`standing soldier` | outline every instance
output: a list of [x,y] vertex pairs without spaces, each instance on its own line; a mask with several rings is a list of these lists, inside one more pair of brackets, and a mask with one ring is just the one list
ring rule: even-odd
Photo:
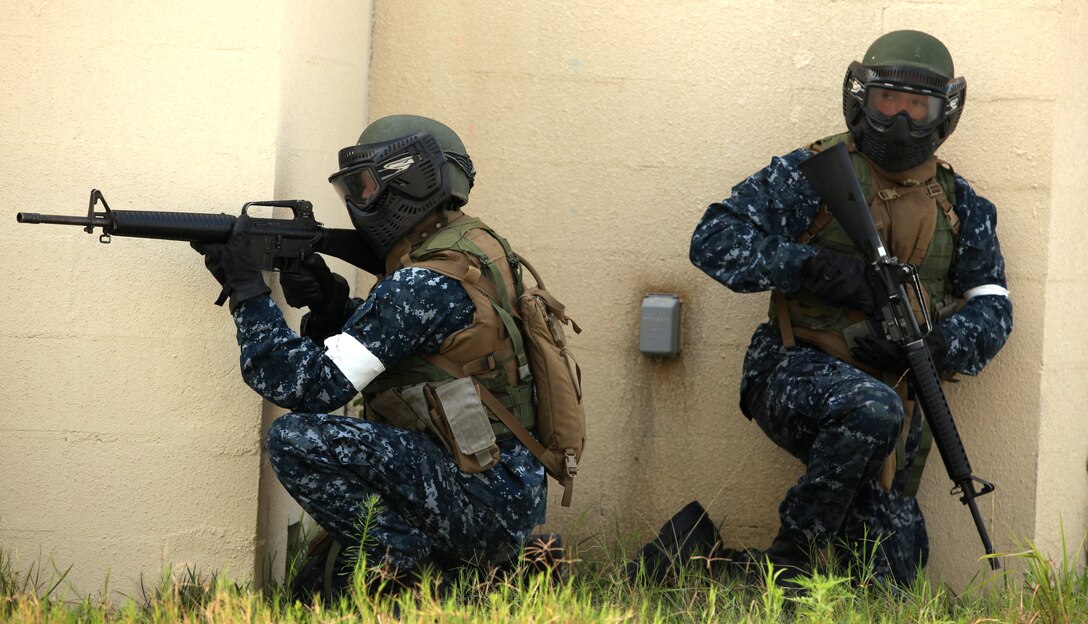
[[[309,306],[299,335],[287,326],[249,252],[246,217],[241,217],[227,244],[199,246],[209,269],[223,285],[237,329],[243,379],[262,397],[292,412],[277,419],[268,433],[268,453],[278,478],[295,500],[345,549],[358,548],[371,564],[382,564],[402,580],[423,567],[506,562],[545,518],[546,489],[542,464],[500,423],[491,423],[472,382],[488,387],[525,427],[533,428],[532,380],[524,381],[518,330],[502,320],[523,284],[508,243],[483,223],[462,213],[476,172],[459,137],[448,126],[420,116],[396,115],[370,123],[355,145],[339,151],[340,170],[330,177],[366,247],[381,261],[372,271],[382,275],[365,300],[350,299],[345,279],[332,273],[318,255],[305,259],[302,273],[280,277],[286,300],[294,307]],[[346,405],[360,391],[366,401],[366,420],[328,414]],[[371,500],[377,500],[362,542],[363,518]]]
[[976,375],[997,354],[1012,330],[1012,312],[996,230],[996,208],[934,154],[957,126],[965,102],[965,79],[956,78],[948,49],[936,38],[918,31],[895,31],[882,36],[847,70],[843,86],[843,108],[848,131],[771,160],[771,164],[734,187],[730,197],[709,207],[693,233],[689,257],[696,266],[737,293],[773,291],[768,321],[757,328],[745,357],[740,400],[742,412],[757,423],[770,439],[804,463],[806,470],[779,506],[780,528],[767,555],[783,572],[782,583],[811,570],[815,551],[830,546],[871,555],[877,578],[909,583],[928,559],[928,541],[922,513],[914,496],[917,476],[912,470],[923,434],[922,420],[906,404],[905,363],[896,347],[879,336],[859,332],[874,304],[859,252],[798,170],[798,163],[836,143],[845,143],[885,247],[901,261],[918,267],[929,308],[942,317],[925,341],[941,373]]

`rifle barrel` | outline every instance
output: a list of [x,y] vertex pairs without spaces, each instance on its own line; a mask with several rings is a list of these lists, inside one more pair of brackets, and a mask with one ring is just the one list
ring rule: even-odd
[[37,213],[29,213],[19,212],[17,215],[17,222],[21,223],[36,224],[42,223],[48,224],[76,225],[80,226],[97,225],[88,217],[83,217],[63,215],[45,215]]
[[[976,503],[975,498],[971,497],[964,501],[968,507],[981,540],[983,544],[986,555],[994,555],[995,553],[986,525]],[[989,560],[989,564],[992,570],[997,570],[1001,568],[998,558],[992,556]]]

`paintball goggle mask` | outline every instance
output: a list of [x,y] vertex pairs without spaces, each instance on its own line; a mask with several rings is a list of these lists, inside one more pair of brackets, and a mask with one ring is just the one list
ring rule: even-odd
[[370,247],[381,256],[386,255],[391,248],[428,214],[447,205],[451,199],[451,182],[446,157],[435,138],[427,132],[420,132],[387,142],[355,145],[340,150],[338,157],[340,169],[328,179],[345,204],[353,224]]
[[844,82],[844,115],[859,150],[887,171],[902,171],[917,166],[932,156],[957,125],[965,99],[966,81],[962,78],[951,80],[934,72],[914,67],[869,67],[855,61],[850,66]]
[[864,63],[855,61],[848,67],[843,84],[843,109],[845,119],[859,151],[885,170],[895,172],[912,168],[930,158],[954,130],[962,113],[966,92],[966,80],[954,77],[952,59],[944,45],[934,37],[918,31],[896,31],[880,37],[865,54]]

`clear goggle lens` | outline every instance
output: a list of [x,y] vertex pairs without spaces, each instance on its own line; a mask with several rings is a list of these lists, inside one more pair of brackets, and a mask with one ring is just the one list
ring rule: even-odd
[[906,113],[914,124],[921,126],[933,125],[942,119],[945,99],[939,96],[875,86],[869,86],[866,90],[865,108],[871,114],[879,118],[892,119],[901,112]]
[[337,174],[330,180],[336,192],[345,203],[351,201],[361,210],[369,212],[381,188],[378,178],[372,165],[368,164],[350,168]]

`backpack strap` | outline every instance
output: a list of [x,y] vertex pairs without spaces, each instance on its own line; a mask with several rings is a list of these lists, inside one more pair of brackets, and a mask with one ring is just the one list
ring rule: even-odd
[[785,297],[782,292],[775,290],[772,296],[776,309],[782,344],[785,348],[790,349],[796,346],[796,339],[789,314],[788,305]]
[[[421,261],[413,261],[411,266],[426,268],[456,280],[465,287],[476,288],[486,294],[493,308],[501,319],[512,344],[512,352],[506,350],[496,353],[496,357],[512,355],[516,356],[516,378],[509,381],[515,384],[528,378],[530,374],[528,358],[526,354],[523,338],[512,315],[500,304],[502,296],[492,279],[481,279],[482,273],[466,254],[454,251],[446,250],[430,254]],[[476,362],[464,367],[455,377],[477,374],[489,370],[486,363],[480,363],[483,367],[478,367]],[[491,368],[495,367],[495,362],[491,361]]]
[[958,237],[960,226],[959,216],[954,212],[955,196],[955,183],[954,170],[950,164],[938,158],[937,163],[937,172],[933,180],[929,181],[944,192],[932,194],[948,221],[954,237]]
[[533,277],[536,283],[536,289],[533,294],[545,301],[551,313],[560,321],[564,323],[569,322],[576,333],[581,333],[581,328],[575,321],[566,314],[565,305],[558,301],[551,293],[547,291],[543,281],[539,274],[531,264],[523,257],[518,256],[518,262],[528,270]]
[[499,299],[500,295],[494,283],[489,280],[481,280],[482,272],[465,254],[447,250],[430,253],[421,261],[411,261],[405,266],[420,267],[425,268],[447,276],[461,283],[473,286],[484,292],[491,299]]
[[[402,259],[402,265],[416,264],[431,257],[435,252],[430,250],[454,249],[475,257],[479,264],[479,268],[495,286],[495,298],[504,307],[511,309],[514,300],[522,288],[520,273],[517,269],[518,258],[511,250],[506,240],[499,236],[478,218],[461,215],[441,228],[408,254],[408,258]],[[489,238],[499,245],[508,262],[515,292],[509,292],[502,272],[496,264],[498,258],[489,256],[476,242],[484,238]]]
[[806,230],[794,240],[802,244],[807,244],[835,218],[825,203],[821,203],[817,213]]

